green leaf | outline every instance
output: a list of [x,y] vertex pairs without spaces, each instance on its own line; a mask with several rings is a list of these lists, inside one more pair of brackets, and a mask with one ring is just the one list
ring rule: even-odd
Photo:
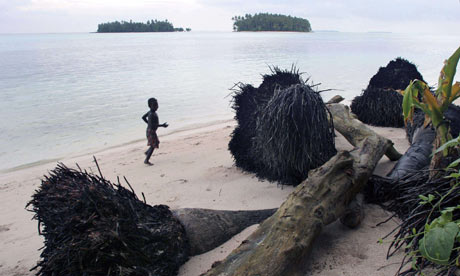
[[429,228],[442,227],[443,227],[449,223],[452,222],[453,215],[453,211],[457,208],[453,207],[448,207],[441,211],[441,215],[435,219],[429,224]]
[[458,209],[458,206],[450,206],[452,207],[447,207],[443,210],[440,212],[443,214],[449,212],[451,213],[457,209]]
[[448,141],[442,145],[437,149],[436,149],[435,153],[441,152],[448,148],[455,146],[457,146],[459,144],[460,140],[459,141],[460,135],[459,137],[452,139]]
[[413,100],[412,102],[413,106],[414,106],[422,110],[424,113],[429,115],[431,119],[432,113],[432,112],[426,104],[418,102],[417,100]]
[[[443,96],[448,99],[450,98],[453,80],[456,70],[457,65],[460,58],[460,46],[449,59],[445,61],[445,64],[441,71],[441,72],[438,83],[438,89],[436,93],[438,97]],[[448,101],[447,101],[442,104],[447,106],[449,105]]]
[[417,262],[417,258],[412,258],[411,265],[411,267],[412,269],[417,271],[418,269]]
[[428,202],[432,203],[431,202],[435,199],[435,196],[431,194],[429,194],[428,197]]
[[452,168],[457,166],[460,162],[460,158],[456,160],[449,164],[450,165],[446,168]]
[[423,195],[419,195],[418,197],[424,201],[428,201],[428,197],[427,197]]
[[448,210],[445,210],[441,211],[441,216],[437,218],[438,222],[437,223],[442,226],[444,226],[452,221],[453,216],[452,211]]
[[460,177],[460,173],[452,173],[448,176],[446,177],[449,178],[456,178],[456,179]]
[[403,107],[404,120],[407,121],[408,119],[412,119],[410,116],[412,112],[411,111],[413,107],[413,95],[414,91],[413,82],[412,80],[406,89],[405,89],[403,98],[402,109]]
[[430,229],[419,242],[419,247],[421,255],[428,260],[436,264],[443,265],[448,265],[452,249],[454,245],[455,239],[459,231],[459,228],[457,224],[453,222],[449,222],[443,227],[435,227]]

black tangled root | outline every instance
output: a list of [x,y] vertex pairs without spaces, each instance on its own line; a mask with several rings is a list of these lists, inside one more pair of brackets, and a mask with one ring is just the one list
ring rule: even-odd
[[255,173],[258,177],[290,185],[297,185],[306,178],[309,170],[320,166],[336,153],[334,142],[333,124],[326,107],[318,91],[313,90],[315,85],[310,86],[302,79],[298,71],[294,67],[289,70],[284,70],[274,67],[271,74],[263,76],[263,82],[258,88],[244,84],[238,84],[233,95],[233,107],[238,125],[233,132],[229,144],[229,149],[234,158],[236,166],[250,172]]
[[119,184],[113,184],[102,177],[84,171],[71,169],[60,164],[44,178],[27,206],[35,213],[34,218],[38,221],[40,234],[44,236],[45,244],[40,260],[35,268],[39,271],[35,274],[44,276],[53,275],[153,275],[172,276],[177,274],[178,268],[187,260],[188,244],[183,226],[173,216],[168,207],[164,205],[150,206],[143,201],[139,200],[133,190],[128,190]]

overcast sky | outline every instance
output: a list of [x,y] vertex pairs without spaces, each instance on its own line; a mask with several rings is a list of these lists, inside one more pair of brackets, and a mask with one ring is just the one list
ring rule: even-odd
[[177,27],[189,27],[196,31],[232,31],[231,17],[235,15],[253,14],[260,12],[278,13],[305,18],[309,20],[314,30],[332,30],[358,32],[377,31],[423,33],[441,33],[458,34],[460,39],[460,0],[454,0],[276,0],[151,0],[0,0],[0,33],[88,32],[97,31],[97,23],[126,20],[140,21],[144,22],[150,19],[162,20],[167,19]]

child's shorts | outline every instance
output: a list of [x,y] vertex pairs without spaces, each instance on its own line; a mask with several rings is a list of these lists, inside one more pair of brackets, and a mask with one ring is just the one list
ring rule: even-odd
[[146,134],[148,142],[147,144],[148,146],[152,146],[154,148],[159,148],[159,144],[160,142],[156,133],[156,131],[148,129],[147,130]]

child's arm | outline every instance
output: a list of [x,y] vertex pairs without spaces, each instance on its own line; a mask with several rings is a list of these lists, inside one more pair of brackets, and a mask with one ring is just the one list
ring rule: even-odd
[[146,123],[148,124],[148,122],[147,118],[149,114],[149,112],[148,112],[142,116],[142,120]]
[[157,126],[166,128],[170,125],[166,124],[168,123],[166,122]]

